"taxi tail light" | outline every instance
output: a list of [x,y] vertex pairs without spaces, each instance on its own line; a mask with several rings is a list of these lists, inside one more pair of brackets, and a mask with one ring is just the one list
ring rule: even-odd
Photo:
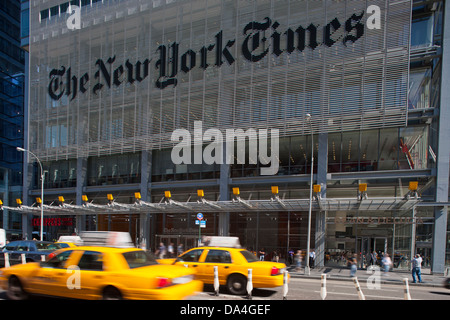
[[271,276],[274,276],[279,274],[280,272],[279,268],[278,268],[274,266],[273,268],[272,266],[271,272]]
[[56,254],[53,252],[51,253],[47,256],[47,261],[54,257]]
[[168,286],[171,285],[171,280],[168,278],[161,277],[157,278],[157,288],[163,288]]

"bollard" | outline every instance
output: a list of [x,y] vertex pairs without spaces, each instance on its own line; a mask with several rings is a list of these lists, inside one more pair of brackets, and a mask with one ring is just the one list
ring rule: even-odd
[[5,268],[9,268],[10,267],[9,256],[9,255],[6,251],[4,254],[4,266]]
[[214,288],[215,294],[213,295],[218,296],[219,294],[219,283],[218,270],[218,266],[214,266]]
[[26,258],[24,253],[22,253],[21,256],[22,264],[26,264]]
[[410,295],[409,288],[408,278],[403,278],[404,286],[405,284],[404,291],[404,300],[412,300]]
[[326,295],[327,297],[326,282],[326,276],[327,278],[326,274],[322,274],[321,277],[321,288],[320,295],[323,301],[324,299],[325,301]]
[[247,298],[251,300],[252,298],[252,291],[253,287],[252,282],[252,269],[248,269],[248,273],[247,286]]
[[283,300],[287,300],[288,286],[288,271],[286,270],[284,271],[283,282]]
[[358,295],[360,300],[365,300],[365,297],[362,291],[361,290],[359,283],[357,279],[357,277],[353,277],[353,279]]
[[46,256],[45,255],[41,255],[41,261],[44,262],[46,261]]

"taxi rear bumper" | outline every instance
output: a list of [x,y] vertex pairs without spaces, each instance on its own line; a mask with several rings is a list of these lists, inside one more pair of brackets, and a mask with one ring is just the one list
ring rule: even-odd
[[174,285],[168,287],[157,289],[130,290],[126,290],[124,293],[124,298],[132,300],[182,300],[203,290],[203,283],[197,280],[193,280],[187,283]]

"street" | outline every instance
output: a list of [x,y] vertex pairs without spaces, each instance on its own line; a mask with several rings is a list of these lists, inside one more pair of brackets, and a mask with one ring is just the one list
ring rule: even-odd
[[[291,278],[290,282],[288,286],[287,300],[322,300],[321,295],[321,282],[319,279],[307,278]],[[382,283],[379,289],[369,289],[364,280],[360,280],[360,288],[364,295],[366,300],[404,300],[404,286],[397,284],[388,284]],[[328,279],[326,283],[326,295],[325,300],[359,300],[358,293],[352,280],[332,280]],[[412,300],[450,300],[450,290],[443,287],[422,286],[418,285],[414,286],[410,285],[410,295]],[[225,287],[220,287],[219,296],[214,296],[214,289],[212,285],[205,285],[203,292],[189,298],[188,300],[247,300],[248,298],[244,296],[238,296],[229,294]],[[283,287],[278,288],[264,289],[254,289],[252,292],[252,300],[260,301],[269,300],[283,300]],[[6,293],[4,290],[0,290],[0,300],[7,300]]]
[[[321,300],[320,290],[321,288],[321,283],[319,279],[298,278],[292,278],[289,283],[287,297],[288,300]],[[381,284],[379,289],[369,289],[364,281],[360,281],[360,286],[366,300],[404,300],[404,289],[403,285],[395,284]],[[340,280],[327,280],[327,291],[326,300],[360,300],[357,291],[353,282],[349,279],[344,281]],[[412,300],[450,300],[450,290],[442,287],[417,286],[410,286],[410,294]],[[221,288],[218,297],[214,296],[214,290],[212,285],[205,285],[204,291],[190,298],[190,300],[244,300],[247,298],[240,296],[234,296],[227,293],[225,288]],[[283,287],[271,289],[253,289],[252,296],[253,300],[283,300]]]

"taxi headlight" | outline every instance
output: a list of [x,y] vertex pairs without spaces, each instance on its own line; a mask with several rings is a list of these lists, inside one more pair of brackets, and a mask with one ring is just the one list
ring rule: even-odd
[[193,275],[187,275],[185,276],[179,277],[172,279],[172,284],[176,285],[177,284],[184,284],[189,282],[193,280]]

